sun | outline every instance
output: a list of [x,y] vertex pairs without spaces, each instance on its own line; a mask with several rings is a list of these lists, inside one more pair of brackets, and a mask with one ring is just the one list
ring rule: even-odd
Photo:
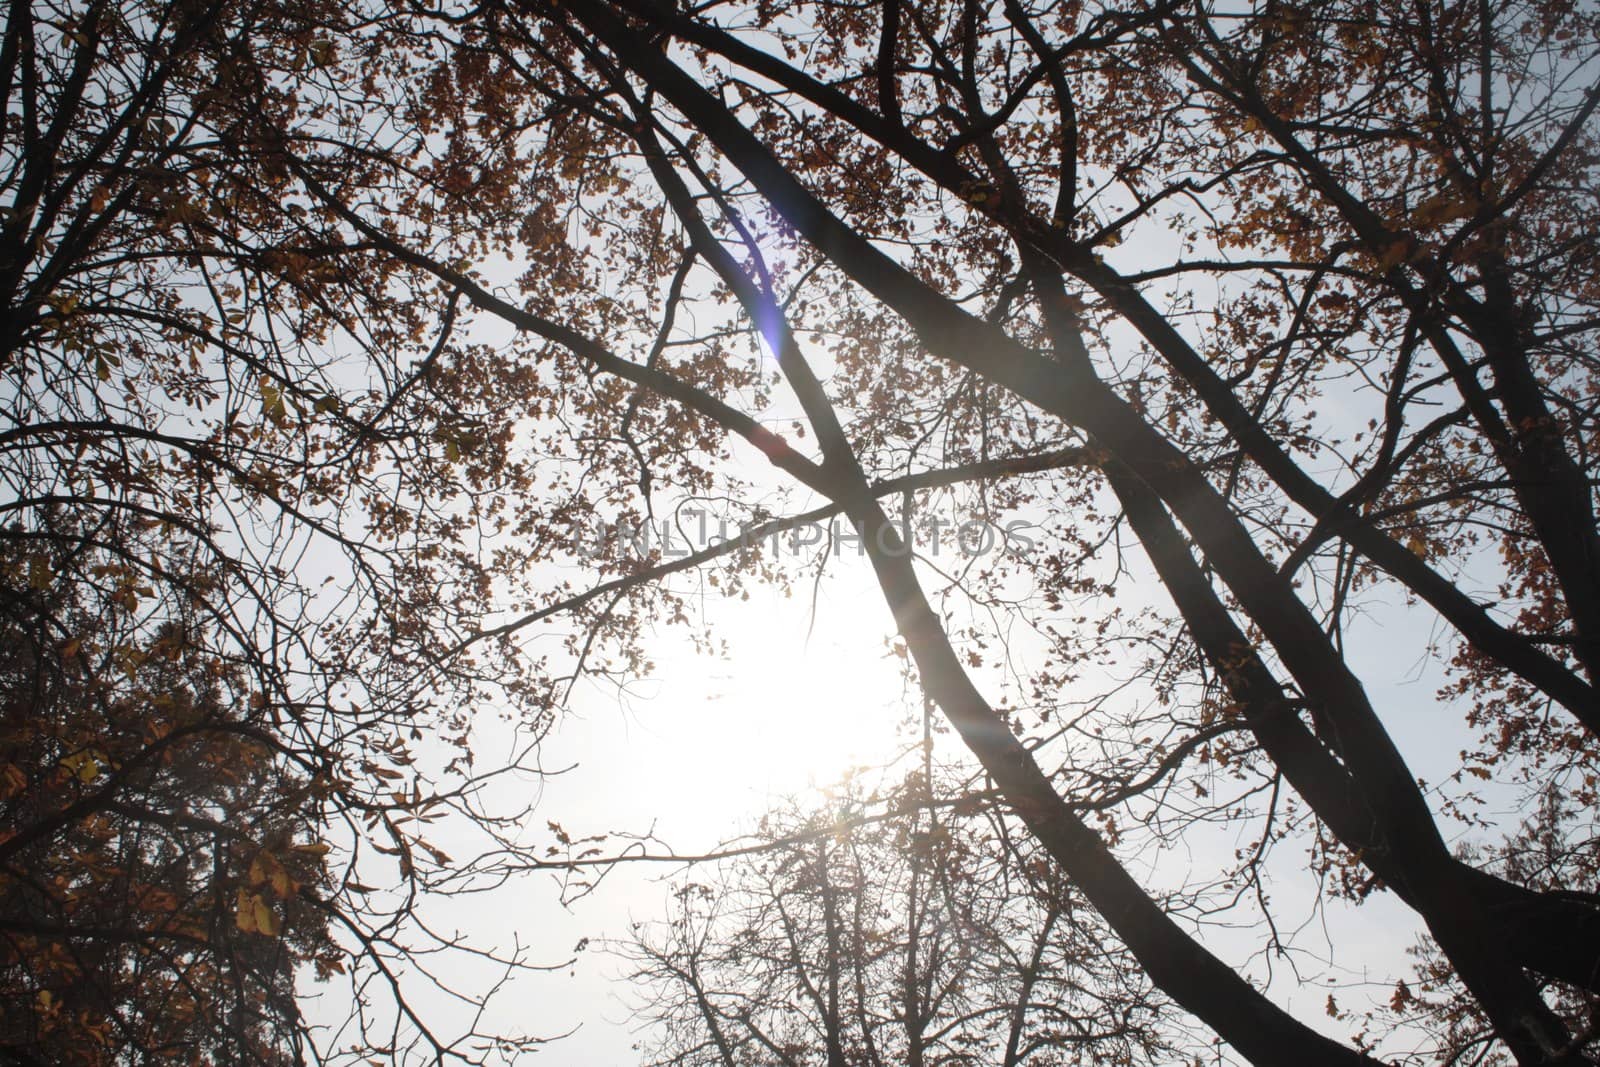
[[856,767],[885,765],[901,756],[906,744],[902,728],[907,697],[900,659],[889,648],[893,625],[879,597],[855,596],[842,580],[813,606],[788,599],[747,612],[729,632],[730,654],[725,678],[713,679],[718,703],[727,704],[742,721],[736,730],[718,741],[730,759],[751,759],[753,777],[764,779],[765,790],[776,795],[829,784]]
[[893,623],[868,575],[849,575],[841,565],[838,577],[821,582],[814,603],[753,587],[750,600],[707,604],[708,619],[727,653],[713,656],[698,652],[683,636],[664,629],[652,648],[655,670],[620,693],[592,688],[548,743],[548,766],[574,768],[545,785],[551,807],[578,805],[595,828],[651,827],[678,847],[719,840],[747,830],[778,801],[819,792],[856,770],[896,767],[920,756],[920,730],[909,728],[907,707],[921,706],[903,675],[903,660],[892,651]]

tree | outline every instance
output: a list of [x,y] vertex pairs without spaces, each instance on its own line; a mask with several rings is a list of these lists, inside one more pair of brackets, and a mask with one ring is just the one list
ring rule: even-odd
[[[1,810],[10,832],[0,847],[7,874],[0,892],[0,1048],[25,1063],[111,1064],[137,1057],[149,1062],[291,1063],[305,1031],[292,988],[295,966],[343,967],[317,899],[327,891],[327,848],[304,800],[312,785],[275,757],[275,735],[259,708],[250,709],[241,672],[200,652],[172,622],[149,646],[132,639],[121,604],[101,604],[99,617],[88,617],[82,603],[41,605],[42,591],[7,582],[3,630],[5,764]],[[91,637],[59,642],[56,624]],[[10,578],[25,568],[11,560]]]
[[[6,680],[0,768],[0,1055],[25,1062],[285,1063],[425,1055],[431,1061],[482,1062],[536,1046],[539,1038],[412,1006],[441,975],[472,1006],[533,965],[524,954],[431,931],[423,907],[430,890],[470,884],[481,875],[426,838],[441,833],[498,855],[528,804],[487,798],[494,778],[534,775],[522,761],[547,720],[549,704],[512,660],[417,659],[418,637],[475,612],[484,561],[462,544],[463,530],[522,491],[528,463],[504,458],[503,440],[472,436],[484,380],[435,370],[457,353],[456,301],[435,283],[364,247],[325,244],[280,157],[256,139],[275,129],[359,128],[360,71],[334,65],[340,49],[360,53],[359,25],[331,4],[40,2],[9,5],[0,53],[5,135],[0,145],[0,482],[0,669]],[[486,777],[471,765],[469,712],[489,692],[519,743]],[[349,1019],[315,1028],[303,1015],[298,981],[341,981]],[[366,58],[375,64],[408,62],[398,36]]]
[[[767,821],[755,850],[722,865],[720,877],[690,880],[676,890],[670,920],[642,925],[616,950],[636,968],[630,978],[642,1000],[635,1014],[651,1064],[1035,1064],[1171,1062],[1177,1054],[1156,1021],[1160,1008],[1126,953],[1113,944],[1079,896],[1043,861],[1010,855],[1005,814],[970,796],[929,809],[924,779],[914,776],[884,797],[868,796],[858,783],[847,783],[822,811],[789,811]],[[880,801],[894,814],[865,821],[861,814]]]
[[[755,577],[800,578],[767,539],[810,523],[853,532],[913,672],[1053,867],[1094,907],[1159,989],[1250,1062],[1367,1063],[1409,1035],[1319,1030],[1206,942],[1205,922],[1220,913],[1259,923],[1271,954],[1304,948],[1277,924],[1267,879],[1307,848],[1329,907],[1391,894],[1427,931],[1422,976],[1454,1006],[1415,1055],[1448,1059],[1485,1032],[1488,1052],[1525,1064],[1592,1062],[1600,925],[1592,859],[1600,615],[1592,466],[1595,267],[1595,14],[1573,3],[1084,4],[1018,0],[711,3],[523,1],[515,4],[61,11],[13,6],[6,33],[8,249],[11,539],[32,575],[168,606],[144,617],[151,640],[193,600],[210,648],[226,649],[330,793],[319,814],[392,851],[400,882],[437,892],[542,868],[517,834],[518,812],[486,815],[469,736],[475,710],[503,701],[536,737],[582,677],[625,679],[645,670],[655,621],[697,626],[694,576],[738,596]],[[1393,728],[1406,709],[1376,703],[1346,640],[1381,597],[1405,597],[1449,676],[1433,706],[1473,739],[1442,782],[1420,783]],[[1451,849],[1451,818],[1474,826],[1473,799],[1567,795],[1577,816],[1550,825],[1575,885],[1550,888],[1493,839],[1476,855]],[[672,517],[684,507],[710,508],[745,536],[672,557],[594,533]],[[1239,850],[1172,891],[1132,858],[1188,844],[1225,825]],[[479,831],[479,860],[451,866],[398,821],[443,805]],[[462,746],[452,765],[420,772],[411,734],[427,727]],[[313,541],[354,575],[347,598],[318,590]],[[152,566],[146,546],[165,537],[199,546],[195,567]],[[984,553],[950,566],[952,517]],[[355,935],[378,982],[393,942]],[[341,880],[358,931],[385,928]]]
[[[1593,199],[1594,16],[1575,5],[1353,4],[1311,8],[983,3],[554,4],[462,9],[451,90],[473,94],[473,121],[533,132],[514,213],[486,212],[470,240],[385,210],[337,168],[349,149],[294,150],[288,166],[338,217],[338,232],[427,271],[515,330],[567,393],[559,416],[586,482],[579,500],[558,490],[555,516],[653,516],[659,494],[748,501],[757,476],[715,464],[735,436],[822,502],[810,517],[844,515],[856,530],[921,682],[1061,872],[1083,891],[1161,989],[1252,1062],[1368,1063],[1369,1051],[1315,1031],[1210,951],[1118,859],[1131,827],[1162,841],[1209,820],[1230,820],[1255,842],[1216,877],[1219,894],[1254,884],[1275,842],[1309,832],[1331,895],[1358,899],[1383,887],[1413,911],[1505,1054],[1522,1063],[1589,1063],[1594,1033],[1551,987],[1593,991],[1600,950],[1592,892],[1548,892],[1453,853],[1439,820],[1464,794],[1419,784],[1343,644],[1365,598],[1395,590],[1444,633],[1452,681],[1441,701],[1484,738],[1451,775],[1567,791],[1593,808],[1596,526],[1590,481],[1593,240],[1574,220]],[[946,577],[941,611],[880,497],[912,495],[903,511],[928,516],[932,491],[960,484],[971,515],[1044,517],[1050,545],[1045,559],[996,558]],[[602,559],[606,623],[651,612],[645,581],[741,551],[734,545],[673,561]],[[956,623],[950,597],[1036,628],[1013,707],[984,696],[1005,629]],[[726,355],[741,328],[782,376],[796,420],[788,440],[758,421],[769,383]],[[446,188],[498,182],[500,139],[447,154]],[[1163,590],[1171,631],[1104,607],[1108,596],[1147,578]],[[1142,698],[1084,699],[1109,662],[1136,670]],[[506,251],[518,282],[502,282],[489,249]],[[548,600],[496,636],[557,610]],[[465,123],[439,132],[444,144],[470,139]]]

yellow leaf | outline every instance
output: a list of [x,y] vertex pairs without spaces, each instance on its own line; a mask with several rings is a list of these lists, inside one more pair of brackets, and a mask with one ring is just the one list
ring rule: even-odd
[[65,757],[61,760],[61,765],[82,783],[87,784],[91,783],[99,776],[101,768],[99,762],[91,751],[81,751]]
[[281,929],[279,921],[276,915],[265,901],[258,896],[254,898],[255,921],[257,930],[264,935],[271,937],[277,936]]
[[259,899],[255,894],[251,894],[242,888],[237,891],[236,914],[236,924],[241,931],[248,932],[257,932],[255,904]]
[[249,881],[252,886],[269,885],[274,893],[281,899],[287,899],[297,892],[299,885],[276,857],[267,852],[262,852],[255,857],[249,870]]
[[262,934],[266,936],[277,936],[281,928],[278,918],[263,898],[259,895],[240,889],[237,894],[236,915],[236,924],[241,931]]

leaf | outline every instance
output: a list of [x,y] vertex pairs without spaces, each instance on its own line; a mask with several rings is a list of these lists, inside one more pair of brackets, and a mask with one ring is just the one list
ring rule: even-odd
[[84,784],[90,784],[98,778],[101,770],[100,762],[90,750],[84,750],[65,757],[60,761],[60,765],[67,770],[79,781]]
[[263,375],[258,382],[263,401],[262,409],[264,415],[275,423],[281,425],[287,420],[287,411],[282,392]]
[[245,932],[257,932],[257,928],[254,903],[258,898],[241,887],[236,894],[236,912],[235,916],[237,928]]
[[1448,223],[1472,217],[1478,209],[1477,203],[1450,190],[1444,190],[1421,202],[1412,213],[1412,221],[1418,226],[1424,228]]
[[264,884],[269,886],[274,894],[281,899],[286,899],[294,895],[299,889],[299,884],[275,856],[268,852],[263,851],[255,857],[249,870],[250,884],[258,886]]
[[258,931],[267,936],[277,936],[281,929],[278,918],[268,904],[261,897],[255,897],[254,902],[255,920]]
[[236,924],[240,930],[249,933],[257,933],[274,938],[280,933],[281,927],[278,918],[271,908],[259,894],[251,893],[244,889],[239,889],[237,894],[236,913]]
[[16,765],[7,763],[0,772],[0,798],[8,799],[19,795],[28,788],[28,779],[26,773]]
[[1379,274],[1385,274],[1404,263],[1410,258],[1416,247],[1414,239],[1409,235],[1404,235],[1390,242],[1383,250],[1377,261],[1377,269]]

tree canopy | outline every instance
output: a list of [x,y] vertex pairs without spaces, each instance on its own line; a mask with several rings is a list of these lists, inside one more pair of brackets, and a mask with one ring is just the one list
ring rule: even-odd
[[[1600,535],[1594,505],[1600,11],[1571,2],[1085,3],[1062,0],[529,0],[477,3],[17,0],[0,43],[0,282],[8,302],[0,358],[5,750],[0,755],[0,1041],[14,1057],[235,1062],[513,1058],[542,1039],[431,1019],[414,990],[427,976],[478,1004],[511,975],[552,962],[465,941],[428,923],[425,901],[605,862],[552,821],[553,851],[530,838],[542,739],[580,687],[646,676],[663,627],[715,648],[716,599],[837,576],[877,586],[902,668],[974,759],[973,798],[1029,840],[973,839],[988,869],[1071,893],[1163,997],[1240,1061],[1592,1063],[1599,1054],[1600,906],[1594,827],[1600,727]],[[1313,872],[1322,906],[1360,919],[1379,894],[1414,917],[1425,938],[1385,1009],[1310,1016],[1216,939],[1216,923],[1249,925],[1267,958],[1304,958],[1306,936],[1280,926],[1268,886],[1283,865]],[[1395,603],[1426,641],[1428,692],[1394,699],[1359,649],[1368,612]],[[322,1032],[303,1020],[293,984],[318,975],[349,994],[349,1024]],[[1418,719],[1446,750],[1419,752]],[[637,532],[677,529],[685,549]]]

